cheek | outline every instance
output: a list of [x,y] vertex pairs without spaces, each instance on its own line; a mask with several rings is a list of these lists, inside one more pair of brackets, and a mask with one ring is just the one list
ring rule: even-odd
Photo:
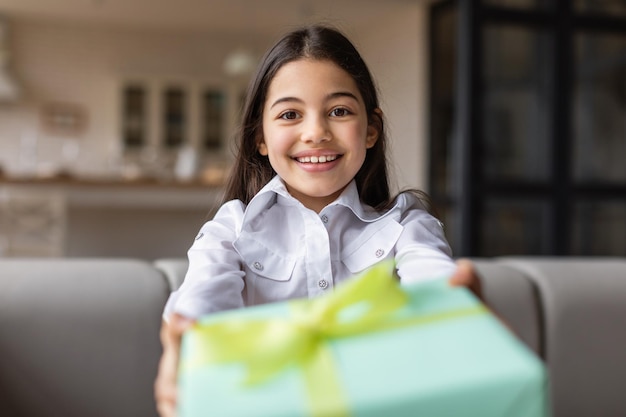
[[269,154],[285,153],[289,150],[290,146],[293,141],[291,140],[292,136],[287,129],[270,129],[264,129],[264,141],[268,150]]
[[263,129],[263,134],[265,138],[265,141],[270,149],[270,153],[276,150],[283,151],[289,148],[293,143],[298,141],[297,130],[283,126],[279,127],[273,127],[271,125]]
[[367,147],[367,141],[368,143],[367,137],[368,133],[367,130],[367,126],[362,126],[352,126],[349,131],[345,131],[346,137],[350,137],[354,146],[365,151]]

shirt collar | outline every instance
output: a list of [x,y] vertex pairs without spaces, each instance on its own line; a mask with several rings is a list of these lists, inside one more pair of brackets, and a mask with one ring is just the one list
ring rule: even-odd
[[[276,203],[280,195],[281,203],[292,204],[300,204],[294,197],[290,195],[283,181],[279,176],[275,176],[254,196],[247,206],[245,211],[243,223],[255,217],[268,207]],[[339,205],[346,207],[352,211],[358,218],[364,222],[374,222],[390,214],[397,205],[397,204],[389,211],[382,213],[377,211],[372,207],[361,202],[355,180],[352,180],[337,199],[328,205],[328,207]]]
[[278,195],[281,195],[289,198],[293,198],[289,194],[282,180],[277,176],[276,176],[266,184],[249,202],[245,209],[242,223],[245,224],[258,215],[264,210],[275,203]]
[[360,199],[356,183],[353,179],[339,197],[332,203],[328,206],[337,205],[348,207],[362,222],[373,222],[387,216],[387,214],[392,210],[382,213],[377,211],[372,207],[362,202]]

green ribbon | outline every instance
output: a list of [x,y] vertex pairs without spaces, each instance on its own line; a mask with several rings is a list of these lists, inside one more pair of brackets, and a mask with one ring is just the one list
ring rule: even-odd
[[278,317],[267,319],[239,318],[235,317],[218,322],[196,324],[191,332],[195,335],[189,341],[192,354],[185,358],[181,366],[184,371],[211,364],[221,364],[236,363],[244,365],[247,375],[244,383],[251,385],[265,382],[288,367],[297,366],[302,372],[310,403],[309,408],[311,417],[329,416],[346,417],[350,415],[347,401],[344,397],[339,377],[336,372],[328,341],[360,334],[421,324],[484,312],[486,308],[479,306],[422,317],[398,317],[398,313],[409,301],[409,295],[401,289],[393,274],[394,262],[380,262],[360,276],[338,287],[334,292],[320,298],[308,300],[298,300],[289,302],[292,314],[287,318]]

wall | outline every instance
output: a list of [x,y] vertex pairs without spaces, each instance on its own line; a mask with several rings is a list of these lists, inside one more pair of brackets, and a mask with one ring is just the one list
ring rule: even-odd
[[[214,36],[198,33],[143,32],[117,28],[105,29],[61,25],[34,21],[14,21],[13,28],[14,67],[26,92],[25,98],[17,104],[0,105],[0,164],[11,173],[32,168],[32,161],[28,161],[20,150],[37,141],[39,166],[47,169],[63,164],[63,145],[68,139],[41,129],[41,112],[49,103],[64,102],[79,104],[87,111],[87,129],[79,136],[80,156],[76,168],[79,173],[99,175],[109,172],[111,162],[119,152],[119,89],[121,80],[139,77],[156,80],[196,79],[214,83],[229,84],[222,72],[221,64],[227,52],[243,44],[260,54],[274,40],[275,36],[256,37],[252,39]],[[425,28],[423,7],[408,3],[381,11],[381,20],[356,28],[342,22],[333,22],[347,32],[361,50],[380,86],[382,102],[392,137],[392,162],[396,166],[398,184],[425,187],[424,148],[425,126],[424,39]]]
[[[234,91],[242,85],[241,81],[230,80],[223,75],[221,65],[228,51],[244,45],[260,55],[276,38],[277,34],[252,39],[219,36],[202,33],[177,33],[136,31],[119,28],[101,29],[33,21],[13,21],[14,67],[27,93],[19,103],[0,105],[0,165],[7,171],[18,174],[37,168],[43,171],[63,167],[63,150],[69,139],[47,132],[41,125],[41,111],[50,103],[63,102],[80,104],[88,114],[86,130],[75,141],[80,144],[80,155],[73,168],[81,175],[91,176],[107,175],[119,168],[115,163],[120,150],[119,125],[120,121],[119,94],[121,80],[140,77],[158,82],[170,80],[190,79],[211,83],[222,83]],[[424,6],[408,2],[383,9],[378,20],[358,27],[335,21],[329,21],[345,31],[358,47],[378,82],[390,137],[392,174],[397,188],[414,187],[426,189],[426,72],[426,31]],[[177,210],[156,204],[152,209],[136,210],[105,207],[68,207],[66,256],[133,256],[151,259],[170,256],[183,256],[206,214],[206,209],[188,208]],[[37,146],[37,165],[22,152],[35,142]]]
[[390,140],[392,172],[395,176],[396,186],[400,188],[412,187],[427,190],[427,150],[428,118],[427,99],[428,95],[427,72],[428,61],[427,26],[427,10],[424,4],[406,4],[403,9],[383,14],[375,26],[361,31],[358,36],[359,46],[379,86],[383,110],[386,116]]
[[61,25],[34,21],[14,21],[13,29],[14,66],[26,94],[17,104],[5,104],[0,107],[0,161],[9,172],[20,172],[34,169],[28,161],[20,158],[20,151],[37,141],[39,168],[63,164],[63,145],[74,139],[42,129],[42,112],[49,104],[66,103],[81,105],[87,114],[86,128],[75,140],[80,146],[80,156],[74,170],[83,175],[106,175],[110,162],[120,151],[120,111],[119,106],[121,82],[138,78],[161,83],[183,80],[192,80],[228,86],[231,81],[223,75],[221,64],[226,54],[242,43],[254,50],[262,50],[269,41],[265,39],[226,38],[205,34],[132,31],[128,29],[103,29]]

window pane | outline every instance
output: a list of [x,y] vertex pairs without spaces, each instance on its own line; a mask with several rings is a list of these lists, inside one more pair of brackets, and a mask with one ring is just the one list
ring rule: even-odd
[[202,96],[202,141],[206,149],[211,150],[216,150],[222,147],[222,136],[224,112],[224,96],[222,92],[217,90],[206,90]]
[[540,255],[549,254],[550,240],[549,206],[546,202],[527,200],[529,199],[499,200],[493,199],[485,204],[485,208],[481,222],[481,235],[480,256],[525,255]]
[[458,26],[457,8],[449,8],[439,12],[433,20],[433,33],[432,58],[433,70],[432,75],[431,140],[431,152],[432,158],[430,162],[431,180],[430,192],[437,205],[443,206],[447,196],[452,194],[451,185],[451,170],[453,165],[452,144],[455,113],[455,96],[457,24]]
[[484,133],[483,166],[485,178],[489,180],[519,180],[534,181],[547,180],[550,172],[550,140],[551,122],[550,69],[552,64],[553,50],[551,38],[548,34],[523,28],[491,26],[484,30],[484,104],[483,119]]
[[535,10],[537,9],[542,10],[551,9],[554,5],[554,0],[484,0],[483,3],[488,6],[494,6],[510,8],[527,10],[528,9]]
[[575,0],[574,5],[574,10],[577,12],[583,12],[600,13],[610,15],[622,15],[626,16],[626,2],[623,0]]
[[172,87],[165,90],[164,95],[164,145],[169,148],[179,147],[185,142],[186,126],[186,122],[185,118],[186,114],[186,94],[182,88]]
[[432,32],[430,52],[432,61],[431,82],[430,131],[430,153],[431,157],[429,162],[430,180],[429,192],[432,200],[433,207],[439,217],[444,222],[447,239],[456,254],[459,229],[452,223],[458,219],[457,201],[455,197],[453,168],[459,163],[455,159],[459,157],[453,153],[453,147],[457,146],[454,142],[453,128],[456,115],[455,101],[456,97],[455,83],[456,85],[458,10],[457,6],[434,7],[431,17]]
[[576,75],[574,90],[574,108],[575,114],[573,120],[574,152],[574,178],[579,181],[626,182],[626,165],[624,161],[626,151],[626,36],[610,35],[593,35],[583,34],[575,37]]
[[573,236],[573,243],[572,254],[587,256],[623,256],[626,252],[626,202],[583,202],[576,205],[574,213]]
[[144,144],[147,134],[147,106],[146,102],[147,98],[147,94],[145,88],[139,85],[128,85],[123,88],[122,119],[122,133],[124,145],[129,148],[140,147]]

